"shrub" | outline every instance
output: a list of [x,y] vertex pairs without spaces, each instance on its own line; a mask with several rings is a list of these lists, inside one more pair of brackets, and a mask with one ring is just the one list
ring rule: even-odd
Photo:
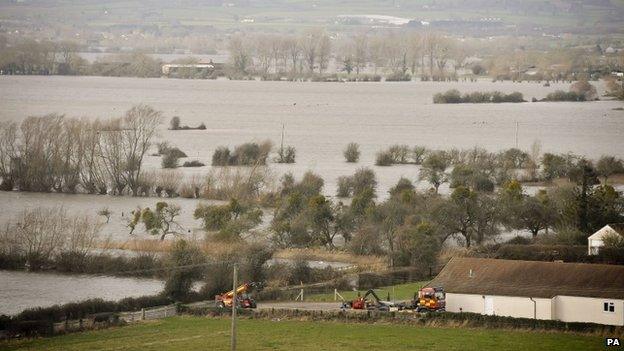
[[342,176],[338,178],[337,187],[338,187],[337,192],[337,196],[343,198],[349,197],[351,195],[352,191],[351,177],[346,176]]
[[413,160],[416,165],[421,165],[425,158],[428,151],[426,147],[422,146],[415,146],[412,151],[412,156]]
[[[212,166],[241,165],[249,166],[254,165],[266,165],[266,160],[272,147],[272,143],[270,141],[266,141],[260,144],[256,143],[246,143],[236,146],[233,152],[230,152],[229,148],[225,147],[218,147],[213,154],[212,161]],[[293,157],[294,155],[294,148],[293,150]]]
[[376,154],[376,159],[375,164],[378,166],[390,166],[392,165],[394,160],[393,159],[392,154],[388,151],[381,151]]
[[343,153],[344,156],[347,162],[352,163],[358,162],[360,156],[359,145],[353,142],[348,144]]
[[581,80],[574,83],[570,86],[570,92],[573,92],[580,96],[583,96],[583,99],[589,101],[596,100],[598,96],[596,88],[586,80]]
[[309,283],[312,279],[312,270],[309,265],[307,261],[304,257],[295,257],[292,267],[290,271],[289,279],[289,283],[293,285],[303,283]]
[[229,164],[230,160],[230,152],[229,148],[225,147],[221,146],[223,147],[218,147],[213,154],[212,159],[212,165],[215,166],[226,166]]
[[408,163],[408,161],[410,154],[410,150],[408,146],[406,145],[392,145],[388,150],[392,158],[392,162],[396,164],[404,164]]
[[181,117],[175,116],[171,118],[170,123],[170,130],[176,130],[180,129],[180,125],[181,121],[180,118]]
[[444,93],[438,93],[434,95],[433,100],[435,104],[469,103],[516,103],[525,102],[523,95],[519,92],[515,92],[507,94],[498,91],[490,92],[473,92],[462,95],[455,88]]
[[434,95],[433,100],[434,104],[442,104],[461,103],[462,101],[461,96],[459,91],[455,89],[451,89],[444,93],[438,93]]
[[179,158],[175,155],[177,154],[166,152],[162,157],[161,164],[163,169],[164,168],[177,168],[178,166],[178,162]]
[[184,162],[183,167],[201,167],[205,166],[205,164],[199,161],[195,160],[191,161],[188,161]]
[[296,151],[294,147],[290,146],[288,146],[284,148],[280,148],[278,151],[278,156],[276,160],[277,163],[295,163],[295,155]]
[[585,96],[572,91],[567,92],[560,90],[548,94],[542,101],[548,101],[552,102],[567,101],[576,102],[585,101]]
[[171,148],[170,147],[170,145],[168,142],[164,141],[156,144],[158,152],[158,155],[161,155],[165,153],[167,149]]
[[[174,300],[180,300],[186,297],[191,291],[193,282],[201,278],[203,270],[202,266],[196,266],[205,262],[205,256],[198,247],[184,240],[177,240],[169,253],[167,259],[169,269],[164,291],[164,295]],[[193,266],[191,267],[183,267],[185,266]]]
[[354,174],[351,178],[352,187],[354,196],[359,194],[368,189],[372,190],[374,192],[377,184],[376,177],[374,171],[368,168],[359,168]]
[[187,157],[187,155],[177,147],[170,147],[165,150],[164,154],[170,154],[178,158],[183,158]]

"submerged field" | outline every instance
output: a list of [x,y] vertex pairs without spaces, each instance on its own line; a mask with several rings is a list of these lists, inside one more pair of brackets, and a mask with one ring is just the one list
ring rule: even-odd
[[[601,337],[568,334],[490,330],[435,328],[422,328],[405,325],[379,324],[347,324],[330,322],[274,321],[260,320],[240,320],[238,327],[238,349],[243,350],[440,350],[600,350],[604,341]],[[0,343],[0,349],[5,350],[163,350],[224,350],[230,347],[230,319],[212,319],[196,317],[175,317],[153,322],[112,329],[88,332],[44,339],[13,341],[9,343]]]

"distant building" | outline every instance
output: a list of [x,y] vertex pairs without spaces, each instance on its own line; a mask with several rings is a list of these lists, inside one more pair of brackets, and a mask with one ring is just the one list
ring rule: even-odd
[[216,71],[220,71],[224,68],[222,63],[213,63],[211,59],[209,62],[201,62],[190,64],[162,64],[162,73],[164,76],[171,77],[186,76],[198,74],[204,75],[206,76],[211,74]]
[[475,258],[453,258],[427,287],[443,287],[446,294],[446,310],[452,312],[469,312],[481,314],[573,322],[585,322],[624,326],[624,266],[615,265],[547,262]]
[[588,238],[588,255],[595,255],[599,254],[600,248],[604,246],[603,238],[607,235],[617,235],[624,236],[624,223],[611,223],[613,224],[608,224],[590,236]]

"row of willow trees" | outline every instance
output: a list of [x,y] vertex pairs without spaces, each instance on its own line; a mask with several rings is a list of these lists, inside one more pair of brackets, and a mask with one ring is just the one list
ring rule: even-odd
[[106,120],[89,121],[84,119],[67,118],[55,114],[38,117],[29,117],[20,124],[13,122],[0,123],[0,175],[2,179],[1,190],[14,190],[44,192],[52,191],[74,193],[80,191],[92,194],[140,194],[144,178],[143,162],[153,139],[156,135],[158,126],[162,121],[162,113],[146,105],[137,105],[128,110],[123,117]]

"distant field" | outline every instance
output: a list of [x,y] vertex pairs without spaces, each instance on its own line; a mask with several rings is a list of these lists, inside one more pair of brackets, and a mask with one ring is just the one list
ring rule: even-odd
[[[558,333],[518,332],[513,331],[439,328],[422,328],[406,325],[380,324],[348,324],[329,322],[273,321],[263,320],[241,320],[239,324],[238,350],[394,350],[463,350],[468,351],[511,350],[601,350],[604,338]],[[212,319],[197,317],[175,317],[158,321],[105,330],[87,332],[44,339],[15,341],[0,344],[2,350],[147,350],[228,350],[230,319]]]
[[[258,2],[250,6],[212,6],[199,2],[175,2],[157,1],[146,3],[130,1],[81,2],[54,1],[37,3],[18,3],[10,2],[0,5],[0,19],[12,20],[44,18],[49,21],[80,23],[93,27],[104,27],[117,24],[122,25],[134,23],[165,25],[175,21],[187,25],[209,25],[225,29],[233,27],[260,29],[267,28],[281,29],[333,25],[336,16],[340,15],[371,14],[397,16],[411,19],[436,20],[435,19],[497,17],[509,23],[532,23],[548,27],[553,26],[574,26],[582,23],[589,27],[599,22],[613,24],[613,21],[621,22],[617,17],[613,18],[613,9],[606,6],[584,5],[582,14],[540,10],[527,12],[499,6],[490,8],[484,5],[472,7],[465,6],[459,7],[448,6],[440,8],[425,7],[436,2],[427,0],[413,1],[343,0],[339,2],[328,0],[319,0],[314,2],[294,0],[281,0],[262,3]],[[242,18],[254,18],[254,23],[239,23]],[[533,0],[521,0],[526,3],[535,2],[537,7],[543,1]],[[624,1],[619,0],[612,2],[621,7]],[[353,28],[353,26],[337,25],[342,28]]]
[[[428,282],[424,281],[423,282],[419,282],[395,285],[396,286],[389,286],[377,288],[374,289],[377,295],[382,299],[387,299],[389,293],[390,300],[408,300],[413,298],[415,292]],[[326,302],[334,301],[334,293],[329,293],[325,294],[317,294],[305,296],[305,301]],[[346,301],[352,300],[357,297],[357,291],[339,291],[339,293]],[[362,296],[364,295],[366,291],[359,291]]]

